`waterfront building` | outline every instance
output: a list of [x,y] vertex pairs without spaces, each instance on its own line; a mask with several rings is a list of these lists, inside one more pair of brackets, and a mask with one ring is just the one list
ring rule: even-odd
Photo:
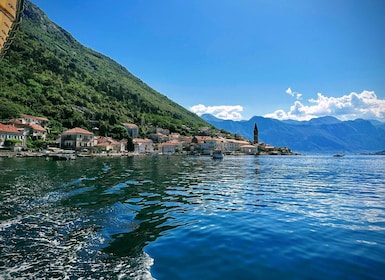
[[183,149],[183,144],[181,141],[175,140],[172,140],[159,144],[158,149],[164,154],[173,154],[179,152],[181,152]]
[[60,146],[62,149],[73,150],[78,150],[92,148],[94,145],[94,135],[93,133],[81,128],[77,127],[75,127],[75,128],[64,131],[61,135],[60,140]]
[[14,126],[21,131],[23,131],[25,138],[29,137],[34,140],[39,139],[44,140],[45,142],[47,134],[47,129],[46,129],[49,123],[49,121],[47,118],[43,117],[34,116],[23,114],[22,117],[9,120],[9,123]]
[[134,140],[133,138],[134,149],[134,153],[139,154],[150,153],[154,152],[153,143],[154,142],[150,139],[146,139],[136,138]]
[[225,148],[226,140],[225,138],[221,138],[205,136],[194,136],[192,139],[192,144],[196,145],[197,150],[201,151],[202,154],[210,154],[215,150],[224,150]]
[[20,150],[25,147],[26,147],[25,137],[23,131],[18,129],[12,125],[0,124],[0,149],[7,149]]
[[244,145],[240,146],[240,151],[245,154],[250,155],[254,155],[258,154],[258,146],[253,145],[249,144],[248,145]]
[[29,128],[28,135],[33,139],[40,139],[45,141],[46,139],[47,132],[46,129],[41,126],[37,124],[31,123],[30,125],[29,123],[28,130]]
[[221,149],[225,152],[230,152],[228,153],[239,151],[241,151],[241,147],[250,144],[249,142],[244,140],[226,139],[224,143],[224,147]]
[[95,137],[94,147],[98,149],[99,151],[112,152],[117,152],[117,153],[126,151],[125,150],[125,142],[123,141],[118,141],[110,137],[100,136],[95,136],[94,139]]

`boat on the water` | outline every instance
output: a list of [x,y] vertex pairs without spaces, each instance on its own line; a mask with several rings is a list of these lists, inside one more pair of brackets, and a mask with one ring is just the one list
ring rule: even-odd
[[48,156],[52,158],[52,159],[56,161],[67,160],[74,160],[76,159],[76,155],[75,154],[63,153],[55,153],[57,154],[52,154]]
[[213,159],[223,159],[224,156],[221,150],[215,150],[212,155]]
[[344,157],[344,154],[342,153],[336,153],[338,154],[334,154],[333,157]]

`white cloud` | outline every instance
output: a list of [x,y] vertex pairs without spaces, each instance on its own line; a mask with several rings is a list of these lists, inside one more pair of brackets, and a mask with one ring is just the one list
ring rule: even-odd
[[[306,105],[297,99],[287,112],[281,109],[269,114],[263,116],[282,120],[284,119],[307,120],[313,118],[325,116],[333,116],[343,120],[350,120],[359,118],[368,119],[376,119],[385,121],[385,99],[378,99],[374,91],[364,91],[360,93],[353,92],[347,95],[340,97],[329,97],[325,96],[321,93],[318,93],[316,99],[312,98],[308,100],[309,105]],[[285,93],[291,92],[290,87]]]
[[200,116],[200,115],[205,114],[210,114],[218,118],[228,120],[241,120],[242,118],[241,112],[243,111],[243,107],[240,105],[229,106],[225,105],[215,106],[206,106],[202,104],[191,106],[190,110]]
[[285,92],[290,95],[293,96],[294,96],[294,94],[291,89],[290,86]]
[[291,88],[289,87],[285,92],[289,95],[296,98],[298,100],[300,100],[302,96],[302,94],[298,92],[293,92]]

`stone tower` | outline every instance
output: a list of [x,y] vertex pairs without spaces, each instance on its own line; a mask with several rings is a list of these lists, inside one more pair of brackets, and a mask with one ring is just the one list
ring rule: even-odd
[[254,129],[254,144],[258,144],[259,140],[258,139],[258,128],[256,123],[255,122]]

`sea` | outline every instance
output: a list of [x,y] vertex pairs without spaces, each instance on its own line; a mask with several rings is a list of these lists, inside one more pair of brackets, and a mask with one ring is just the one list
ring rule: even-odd
[[0,279],[264,279],[385,279],[385,156],[365,155],[348,155],[337,159],[330,155],[270,156],[226,156],[221,161],[204,156],[159,156],[81,158],[67,161],[53,161],[42,158],[28,158],[0,159]]

